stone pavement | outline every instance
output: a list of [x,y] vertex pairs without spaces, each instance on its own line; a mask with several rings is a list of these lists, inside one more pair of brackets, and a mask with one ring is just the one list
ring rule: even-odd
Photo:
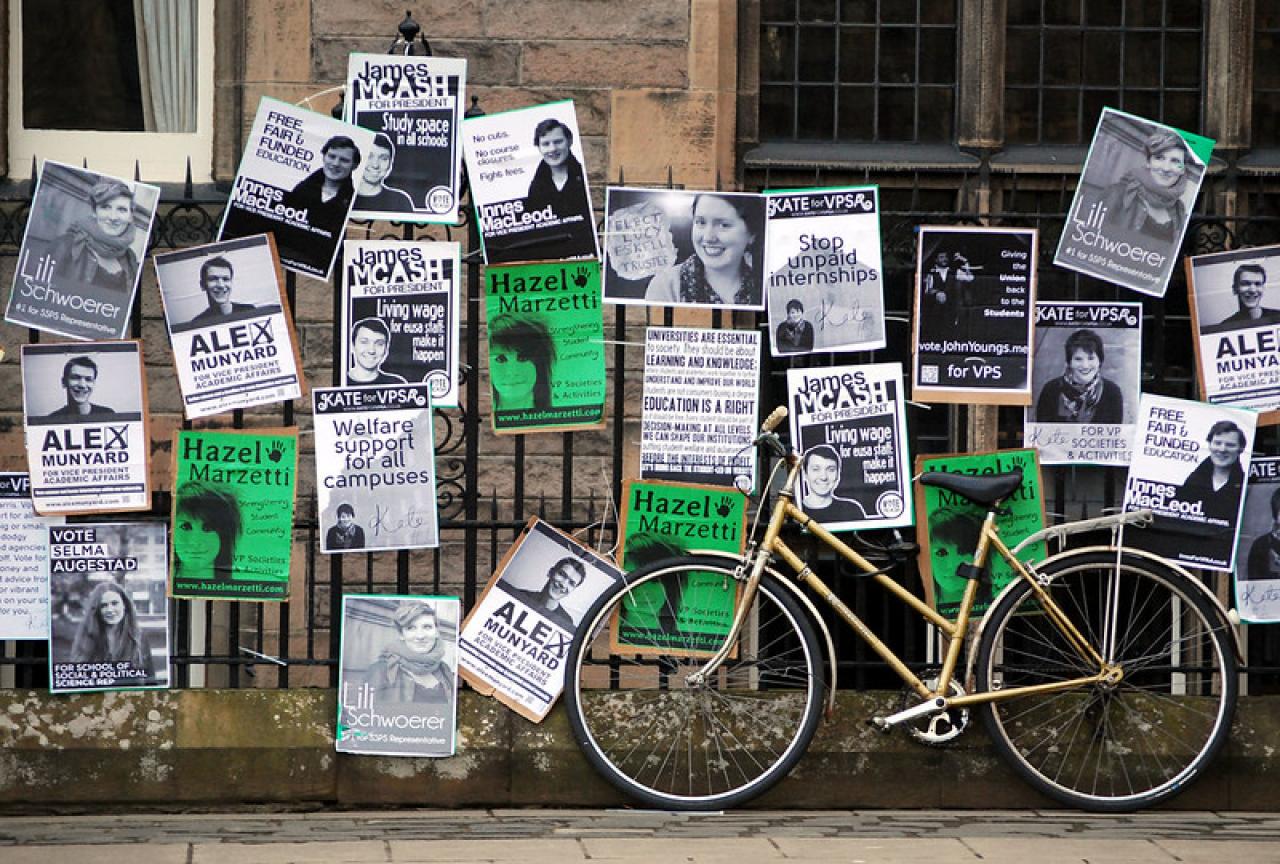
[[736,811],[726,814],[678,814],[650,811],[520,810],[412,810],[287,813],[259,812],[45,816],[0,817],[0,861],[4,864],[244,864],[412,862],[507,862],[523,864],[574,864],[578,862],[789,862],[883,864],[990,862],[997,864],[1177,864],[1280,864],[1280,814],[1157,811],[1138,815],[1106,816],[1050,811]]

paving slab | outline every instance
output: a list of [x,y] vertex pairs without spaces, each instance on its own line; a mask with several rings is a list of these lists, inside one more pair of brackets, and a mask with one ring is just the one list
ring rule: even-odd
[[1083,862],[1090,864],[1127,864],[1131,862],[1147,864],[1176,864],[1177,858],[1150,840],[1102,838],[1060,838],[970,837],[962,841],[985,860],[1008,861],[1033,861],[1038,864],[1076,864]]
[[387,841],[391,856],[389,860],[398,864],[405,862],[456,860],[468,861],[517,860],[532,864],[567,864],[587,860],[579,841],[574,839],[550,839],[526,838],[522,839],[487,839],[391,840]]
[[188,844],[143,844],[33,846],[0,848],[0,860],[7,864],[54,864],[58,862],[74,862],[78,864],[186,864],[188,857]]
[[304,862],[354,864],[386,864],[390,859],[386,842],[378,840],[360,841],[290,842],[255,843],[193,843],[191,864],[275,864],[304,864]]
[[639,842],[625,838],[600,838],[593,837],[580,840],[591,860],[661,861],[682,862],[694,859],[707,862],[748,862],[782,860],[784,855],[768,838],[650,838]]
[[831,861],[902,862],[933,861],[943,864],[980,861],[979,856],[958,839],[944,838],[886,838],[852,837],[806,838],[777,837],[772,840],[789,862],[793,859],[826,859]]

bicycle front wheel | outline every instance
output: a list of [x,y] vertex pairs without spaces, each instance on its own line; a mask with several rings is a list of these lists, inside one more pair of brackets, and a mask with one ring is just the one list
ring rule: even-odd
[[822,658],[813,625],[790,591],[771,575],[764,575],[730,657],[702,683],[689,681],[727,636],[735,588],[733,560],[694,556],[657,562],[632,572],[615,589],[599,598],[587,615],[566,661],[566,708],[575,739],[597,771],[621,791],[645,805],[663,809],[699,810],[735,807],[760,794],[789,773],[813,737],[821,712],[824,690]]
[[[1040,582],[1088,643],[1123,672],[1119,680],[1055,692],[1019,696],[981,706],[985,726],[1002,758],[1028,783],[1060,803],[1088,810],[1112,812],[1135,811],[1172,797],[1203,772],[1228,736],[1237,693],[1236,659],[1224,616],[1183,573],[1149,558],[1112,549],[1065,556],[1039,570]],[[1004,595],[989,613],[979,645],[977,679],[979,691],[1051,684],[1097,674],[1099,667],[1076,651],[1064,630],[1053,623],[1032,587],[1024,581]]]

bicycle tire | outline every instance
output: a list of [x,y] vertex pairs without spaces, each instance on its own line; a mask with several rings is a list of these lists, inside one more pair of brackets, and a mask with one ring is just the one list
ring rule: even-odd
[[[1116,685],[1097,684],[1062,692],[1026,696],[981,705],[984,725],[1002,759],[1026,782],[1061,804],[1097,812],[1131,812],[1162,802],[1179,793],[1206,769],[1229,735],[1237,691],[1237,663],[1226,619],[1184,573],[1149,558],[1126,551],[1118,560],[1116,549],[1085,551],[1049,562],[1037,573],[1054,600],[1100,654],[1108,597],[1115,603],[1115,658],[1125,673]],[[988,614],[978,647],[977,690],[1049,683],[1094,673],[1047,617],[1031,586],[1023,581],[1005,593]]]
[[[586,616],[566,662],[566,710],[575,739],[594,768],[615,787],[640,803],[660,809],[703,810],[733,808],[759,795],[790,772],[814,736],[821,714],[825,683],[819,639],[804,609],[774,575],[764,574],[733,657],[725,661],[706,685],[690,687],[686,676],[704,664],[707,654],[688,655],[700,645],[672,624],[680,613],[672,598],[693,579],[727,580],[733,586],[734,560],[691,556],[656,562],[637,570],[596,601]],[[671,643],[656,654],[637,654],[625,647],[611,647],[610,623],[617,614],[635,615],[637,609],[654,616],[649,623],[666,619]]]

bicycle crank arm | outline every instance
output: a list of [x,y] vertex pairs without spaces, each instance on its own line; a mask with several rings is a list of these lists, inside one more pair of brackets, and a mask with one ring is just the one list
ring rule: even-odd
[[899,724],[924,716],[936,713],[947,708],[947,700],[942,697],[934,697],[909,708],[886,717],[872,717],[868,722],[880,731],[887,732]]

